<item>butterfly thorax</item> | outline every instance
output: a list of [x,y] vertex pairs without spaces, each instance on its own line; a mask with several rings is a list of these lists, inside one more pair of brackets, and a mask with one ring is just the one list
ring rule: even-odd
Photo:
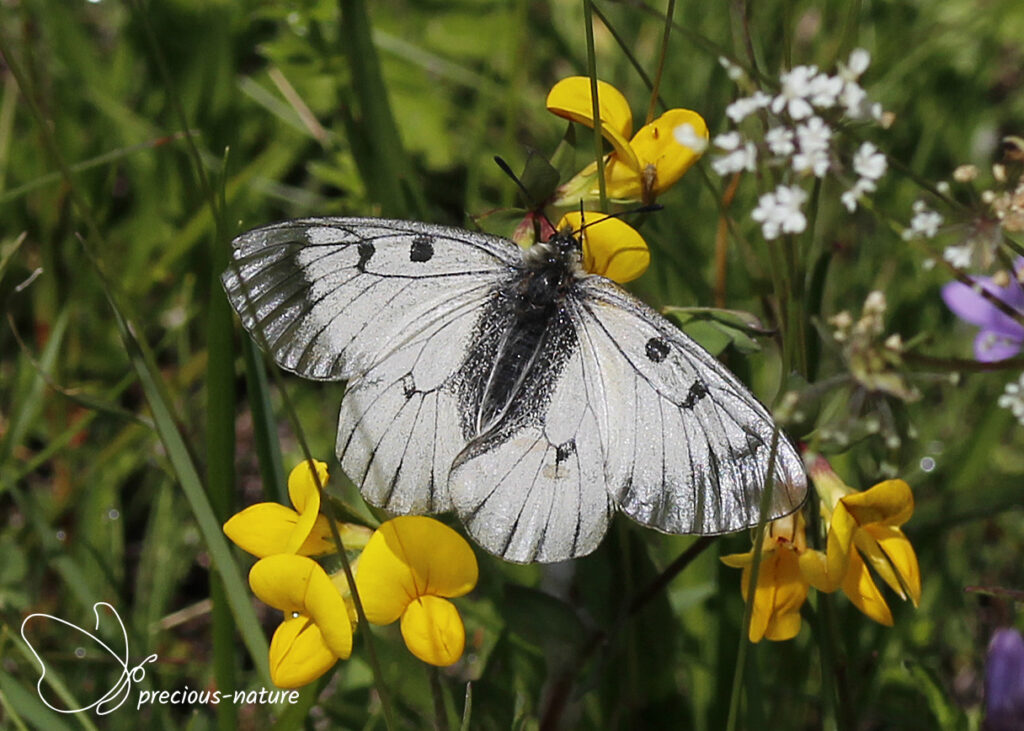
[[557,232],[547,241],[534,244],[523,252],[523,261],[527,269],[535,270],[557,268],[578,278],[585,275],[582,266],[582,253],[580,241],[575,234],[569,231]]
[[483,382],[477,408],[476,429],[477,435],[485,433],[497,425],[508,415],[514,402],[530,379],[543,371],[551,378],[554,374],[547,363],[540,367],[556,322],[563,316],[563,304],[578,279],[585,275],[580,264],[579,244],[571,234],[558,234],[549,241],[537,244],[524,252],[522,269],[517,273],[510,295],[503,297],[496,314],[503,323],[487,376]]

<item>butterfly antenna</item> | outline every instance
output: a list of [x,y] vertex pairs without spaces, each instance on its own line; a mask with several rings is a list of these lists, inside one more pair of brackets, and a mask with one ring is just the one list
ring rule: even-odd
[[[516,173],[511,168],[507,162],[501,157],[496,155],[493,159],[499,167],[519,188],[523,193],[528,206],[533,196]],[[554,224],[542,209],[530,212],[540,214],[552,230],[556,230]]]
[[517,185],[527,198],[528,201],[531,194],[519,178],[514,172],[506,161],[501,157],[496,155],[492,158],[502,171]]
[[626,210],[608,214],[604,214],[589,221],[585,221],[585,213],[581,200],[580,207],[580,212],[582,223],[579,230],[574,233],[580,233],[586,228],[611,218],[622,218],[628,215],[649,213],[662,210],[664,206],[657,204],[650,204]]

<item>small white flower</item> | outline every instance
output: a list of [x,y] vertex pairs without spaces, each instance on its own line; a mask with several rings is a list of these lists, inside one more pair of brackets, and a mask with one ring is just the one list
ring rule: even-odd
[[754,220],[762,224],[762,232],[766,240],[773,240],[783,233],[801,233],[806,229],[807,221],[801,207],[807,198],[806,191],[796,186],[779,185],[775,191],[760,196],[757,207],[753,210],[751,215]]
[[979,173],[977,166],[970,164],[965,164],[957,167],[953,172],[952,176],[954,180],[960,183],[964,183],[973,181],[978,177]]
[[851,214],[855,211],[857,207],[859,198],[866,193],[872,192],[876,189],[876,185],[872,180],[865,178],[861,178],[856,181],[853,187],[843,193],[840,197],[841,202]]
[[794,171],[798,173],[805,173],[810,172],[818,178],[824,177],[830,166],[830,161],[828,152],[832,131],[823,121],[820,117],[815,116],[797,127],[796,138],[799,151],[793,158],[792,162]]
[[840,94],[839,101],[848,116],[855,119],[861,119],[868,116],[869,111],[866,106],[867,92],[854,81],[846,81]]
[[835,106],[838,98],[844,86],[844,81],[840,78],[821,73],[814,77],[809,84],[809,99],[812,105],[821,109],[829,109]]
[[885,173],[887,169],[887,162],[885,156],[870,142],[863,142],[853,158],[853,168],[858,175],[873,181],[879,180]]
[[771,152],[776,156],[785,157],[790,155],[795,152],[794,135],[793,131],[785,127],[779,126],[771,129],[765,134],[765,140]]
[[720,56],[718,60],[719,63],[727,72],[728,77],[733,81],[738,81],[745,77],[745,71],[739,66],[733,63],[724,56]]
[[997,401],[998,406],[1009,409],[1017,420],[1024,426],[1024,374],[1016,382],[1012,382],[1006,385],[1004,392]]
[[738,99],[726,107],[726,113],[735,124],[742,122],[746,117],[760,109],[767,107],[772,102],[772,97],[759,90],[750,96]]
[[775,114],[779,114],[785,109],[793,120],[805,119],[813,114],[813,108],[806,98],[812,94],[811,81],[817,73],[817,66],[797,66],[788,72],[781,74],[780,79],[782,87],[780,94],[773,99],[771,109]]
[[860,48],[856,48],[851,53],[846,68],[853,80],[857,79],[866,71],[870,64],[871,58],[870,54],[866,49]]
[[927,208],[926,204],[919,200],[913,204],[914,215],[910,223],[910,227],[904,231],[903,236],[906,240],[913,238],[934,238],[943,222],[943,217],[938,213]]
[[794,155],[792,160],[793,170],[798,173],[810,173],[819,178],[823,178],[827,173],[830,166],[830,161],[827,150],[812,149],[808,151],[801,151]]
[[696,130],[691,123],[684,123],[674,128],[673,133],[674,139],[681,145],[688,148],[698,155],[703,153],[706,149],[708,145],[708,141],[706,137],[697,134]]
[[736,149],[743,143],[743,137],[738,131],[732,131],[731,132],[720,134],[715,137],[713,141],[714,146],[726,151],[731,151]]
[[797,127],[796,134],[799,147],[802,151],[808,152],[814,150],[826,151],[828,149],[832,133],[831,128],[819,117],[815,116]]
[[750,106],[747,98],[740,98],[728,105],[725,110],[726,114],[735,124],[739,124],[751,113],[756,110]]
[[945,249],[942,257],[953,266],[959,269],[965,269],[971,266],[972,260],[972,250],[970,244],[964,244],[950,246]]
[[747,141],[736,131],[715,136],[713,144],[720,149],[727,151],[729,154],[717,157],[712,162],[712,167],[718,175],[723,176],[745,170],[752,172],[756,169],[756,160],[757,150],[753,142]]

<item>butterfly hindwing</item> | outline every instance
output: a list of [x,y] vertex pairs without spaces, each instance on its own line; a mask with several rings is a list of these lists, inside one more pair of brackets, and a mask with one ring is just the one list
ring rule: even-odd
[[[642,524],[670,533],[716,534],[741,530],[758,523],[760,498],[767,472],[774,425],[766,409],[722,364],[649,307],[601,277],[588,277],[580,283],[580,296],[571,299],[584,362],[606,418],[598,420],[605,448],[604,465],[609,492],[621,510]],[[775,482],[768,520],[794,511],[805,500],[806,480],[798,454],[783,435],[779,436],[775,463]]]
[[233,242],[233,265],[222,277],[225,289],[243,324],[283,368],[308,378],[323,380],[348,379],[361,373],[436,320],[436,307],[448,301],[485,292],[521,258],[518,248],[504,239],[445,227],[415,222],[352,218],[316,218],[295,220],[255,229],[239,236]]
[[546,332],[545,342],[507,414],[493,430],[474,439],[455,460],[450,482],[453,505],[472,537],[491,552],[516,562],[552,562],[593,552],[604,535],[613,507],[604,483],[602,449],[594,402],[587,398],[587,384],[573,326],[567,315],[555,318]]

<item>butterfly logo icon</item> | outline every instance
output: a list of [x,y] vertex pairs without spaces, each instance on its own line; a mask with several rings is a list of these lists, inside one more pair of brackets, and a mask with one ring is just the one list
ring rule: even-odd
[[[115,608],[107,602],[98,602],[93,605],[95,620],[94,630],[99,632],[101,620],[100,607],[104,607],[115,618],[124,642],[123,654],[119,654],[95,634],[64,619],[43,613],[32,613],[24,619],[21,626],[21,636],[40,666],[40,675],[36,686],[38,695],[44,704],[53,711],[66,714],[77,713],[94,709],[98,715],[107,715],[121,706],[129,696],[133,683],[140,683],[145,678],[145,665],[158,659],[157,654],[152,654],[133,667],[129,667],[129,654],[127,634],[124,624]],[[50,620],[71,629],[90,641],[93,647],[103,649],[120,665],[122,672],[114,686],[91,704],[78,708],[63,708],[53,705],[44,694],[44,683],[48,669],[46,664],[26,634],[26,629],[30,621],[37,620]]]

